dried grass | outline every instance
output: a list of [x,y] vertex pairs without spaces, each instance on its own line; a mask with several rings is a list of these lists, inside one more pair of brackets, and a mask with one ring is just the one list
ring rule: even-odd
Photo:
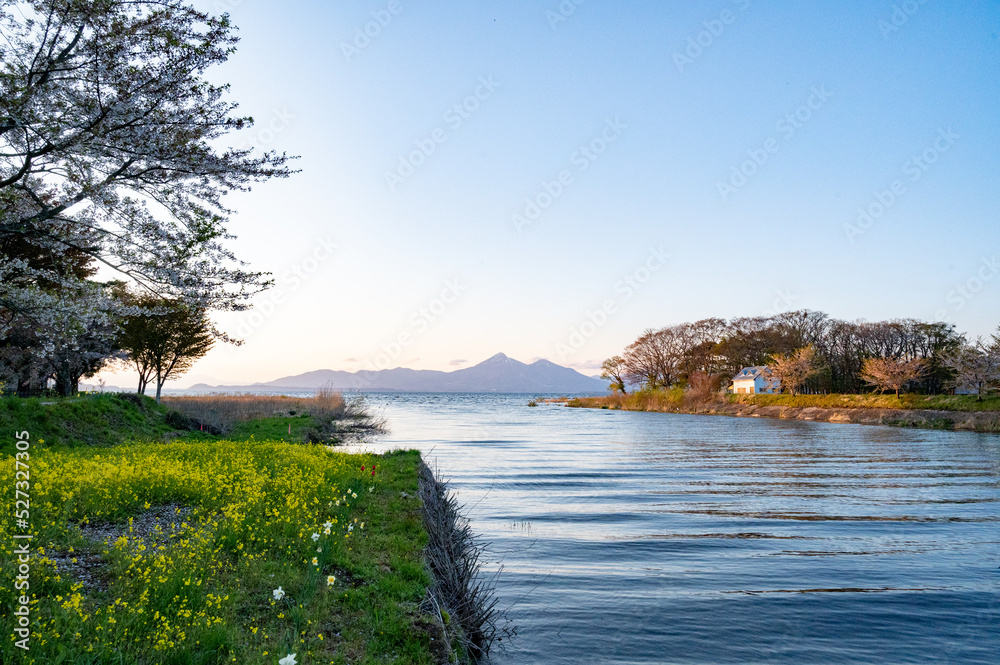
[[307,414],[324,423],[339,421],[354,421],[351,427],[372,430],[381,430],[385,423],[368,413],[362,397],[347,400],[340,392],[328,387],[321,387],[313,397],[298,397],[247,393],[241,394],[215,394],[195,396],[165,396],[161,399],[168,407],[197,423],[209,431],[224,434],[229,432],[239,423],[270,417]]

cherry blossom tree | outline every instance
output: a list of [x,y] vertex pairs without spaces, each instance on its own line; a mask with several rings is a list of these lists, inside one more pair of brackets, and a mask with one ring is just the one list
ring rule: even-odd
[[916,358],[908,360],[888,357],[865,358],[862,365],[861,378],[866,382],[878,388],[880,393],[886,390],[894,390],[898,399],[902,389],[908,384],[920,378],[927,370],[927,360],[923,358]]
[[[236,103],[224,99],[229,87],[208,83],[204,71],[229,59],[237,41],[227,15],[213,17],[177,0],[31,0],[24,2],[0,0],[0,211],[0,238],[16,237],[59,253],[82,252],[153,292],[218,309],[244,309],[250,297],[269,283],[265,274],[246,270],[226,246],[230,211],[222,204],[224,195],[234,190],[247,190],[252,183],[288,175],[287,156],[269,152],[255,157],[249,149],[218,149],[226,134],[252,125],[252,118],[235,116]],[[17,257],[0,256],[0,271],[25,269]],[[7,295],[3,307],[33,307],[30,301]],[[69,224],[82,229],[76,234],[58,234],[53,228]]]
[[266,274],[248,270],[227,247],[231,212],[222,201],[228,192],[248,190],[253,183],[290,175],[286,155],[273,152],[255,155],[249,148],[223,148],[226,134],[252,126],[252,118],[235,115],[237,105],[227,98],[228,86],[208,83],[204,72],[230,58],[237,42],[228,16],[214,17],[178,0],[0,0],[0,374],[15,375],[19,386],[53,378],[61,392],[73,392],[77,381],[114,356],[115,319],[127,313],[103,285],[91,282],[98,265],[118,273],[118,277],[156,296],[184,302],[197,310],[245,310],[251,297],[271,283]]
[[787,389],[794,396],[800,387],[811,377],[819,372],[814,347],[809,345],[788,354],[775,354],[767,366],[770,371],[769,380],[780,381],[781,389]]
[[981,401],[984,394],[991,388],[1000,384],[1000,329],[998,333],[993,335],[989,342],[979,338],[967,343],[945,357],[945,365],[951,369],[954,373],[953,385],[957,388],[976,390],[977,401]]

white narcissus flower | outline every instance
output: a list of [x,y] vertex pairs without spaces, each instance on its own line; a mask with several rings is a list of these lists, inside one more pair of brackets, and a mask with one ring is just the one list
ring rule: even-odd
[[324,529],[330,529],[332,526],[332,524],[329,520],[322,525]]
[[312,560],[312,564],[315,566],[319,565],[318,564],[318,559],[317,557],[313,557]]
[[336,577],[332,575],[331,575],[327,577],[327,584],[328,586],[332,586],[335,582],[336,581]]
[[296,653],[292,653],[283,658],[279,660],[279,665],[297,665],[296,657]]
[[280,585],[278,588],[272,591],[273,596],[275,600],[281,600],[286,595],[284,591]]
[[319,540],[320,536],[320,534],[314,532],[311,537],[314,542]]

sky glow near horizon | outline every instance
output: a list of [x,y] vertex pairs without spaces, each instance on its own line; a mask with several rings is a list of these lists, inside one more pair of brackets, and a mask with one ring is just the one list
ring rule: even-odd
[[[212,0],[195,6],[232,17],[242,41],[229,63],[208,73],[211,81],[232,83],[231,96],[258,124],[227,141],[297,154],[300,173],[230,197],[234,251],[254,269],[273,272],[277,287],[257,298],[255,311],[214,315],[219,327],[246,340],[242,347],[220,345],[174,385],[251,383],[323,368],[349,370],[397,367],[450,370],[472,365],[500,351],[527,363],[542,357],[595,375],[602,359],[619,352],[645,329],[716,316],[727,318],[809,308],[846,320],[908,318],[949,321],[972,336],[992,333],[1000,322],[1000,84],[1000,3],[907,0],[813,4],[796,11],[750,0],[698,2],[482,2],[466,6],[440,2],[264,3],[257,0]],[[109,384],[129,385],[128,375],[104,373]]]

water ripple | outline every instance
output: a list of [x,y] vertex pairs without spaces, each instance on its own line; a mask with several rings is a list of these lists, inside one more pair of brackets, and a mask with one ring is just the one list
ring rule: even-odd
[[1000,440],[998,436],[807,422],[567,409],[553,405],[526,408],[527,395],[377,395],[394,431],[376,447],[420,448],[467,504],[473,527],[487,542],[491,568],[504,565],[497,592],[521,628],[514,644],[494,661],[505,664],[790,663],[996,663],[1000,647],[1000,510]]

